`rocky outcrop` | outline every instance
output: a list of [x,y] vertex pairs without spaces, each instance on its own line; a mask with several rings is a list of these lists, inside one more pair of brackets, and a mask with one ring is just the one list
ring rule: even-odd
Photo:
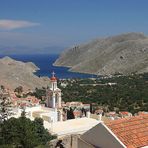
[[36,65],[31,62],[23,63],[25,62],[17,61],[9,57],[5,57],[1,59],[0,60],[0,85],[4,85],[4,86],[9,88],[10,89],[14,89],[19,86],[23,86],[23,87],[25,90],[30,89],[35,89],[36,87],[40,88],[42,87],[46,87],[49,83],[49,79],[44,77],[42,77],[40,78],[33,73],[40,69],[36,66]]
[[111,75],[117,73],[127,74],[134,73],[139,73],[148,72],[148,37],[146,36],[142,33],[125,33],[127,34],[123,34],[102,39],[97,39],[88,43],[76,46],[62,53],[60,57],[58,58],[54,64],[54,65],[59,66],[61,66],[70,67],[70,71],[85,73],[104,75]]

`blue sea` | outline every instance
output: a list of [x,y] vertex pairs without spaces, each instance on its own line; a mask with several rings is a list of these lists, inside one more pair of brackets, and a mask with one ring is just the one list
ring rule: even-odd
[[[85,74],[72,72],[68,71],[68,68],[63,67],[59,67],[53,66],[53,64],[55,61],[59,56],[60,55],[9,55],[9,57],[13,58],[13,59],[25,62],[32,62],[41,69],[35,73],[36,75],[41,76],[46,76],[51,77],[51,73],[54,71],[56,73],[56,77],[60,78],[58,79],[76,78],[89,78],[96,77],[95,75]],[[4,57],[4,55],[0,55],[0,58]]]

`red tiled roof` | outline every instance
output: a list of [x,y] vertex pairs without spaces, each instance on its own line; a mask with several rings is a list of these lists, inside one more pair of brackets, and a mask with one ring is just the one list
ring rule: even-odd
[[121,140],[123,144],[127,146],[127,148],[138,148],[146,146],[148,146],[148,115],[140,115],[142,116],[137,116],[129,118],[125,118],[117,120],[112,121],[107,123],[106,124],[117,137]]
[[118,112],[123,115],[128,115],[130,113],[128,112]]
[[73,114],[76,116],[80,116],[82,114],[81,111],[73,111]]
[[57,78],[53,76],[53,77],[50,78],[51,81],[57,81]]
[[26,103],[21,103],[20,105],[21,107],[25,107],[26,105]]

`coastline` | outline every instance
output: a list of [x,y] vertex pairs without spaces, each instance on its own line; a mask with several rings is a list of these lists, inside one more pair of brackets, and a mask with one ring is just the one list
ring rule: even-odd
[[31,62],[35,64],[39,69],[34,74],[40,77],[50,77],[52,72],[54,71],[59,79],[61,79],[66,78],[64,79],[73,78],[92,78],[97,77],[97,75],[91,74],[87,74],[83,73],[75,72],[70,71],[70,67],[66,67],[60,66],[55,65],[54,63],[57,59],[59,56],[59,54],[50,54],[46,55],[42,54],[32,54],[28,55],[0,55],[0,59],[1,58],[5,56],[8,56],[16,60],[26,62]]

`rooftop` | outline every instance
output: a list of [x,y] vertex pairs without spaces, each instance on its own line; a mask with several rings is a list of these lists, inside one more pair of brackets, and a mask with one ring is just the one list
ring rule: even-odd
[[100,122],[94,119],[88,118],[83,117],[85,118],[80,118],[68,120],[67,121],[57,122],[49,124],[48,123],[48,128],[51,133],[60,136],[68,135],[78,133],[78,134],[83,133],[85,132],[99,123]]
[[118,120],[111,121],[107,123],[106,124],[117,137],[121,140],[123,144],[127,146],[127,148],[131,148],[144,147],[148,145],[148,114],[146,115],[136,116],[129,118],[125,118]]
[[51,77],[50,80],[53,81],[57,81],[57,78],[55,77]]

